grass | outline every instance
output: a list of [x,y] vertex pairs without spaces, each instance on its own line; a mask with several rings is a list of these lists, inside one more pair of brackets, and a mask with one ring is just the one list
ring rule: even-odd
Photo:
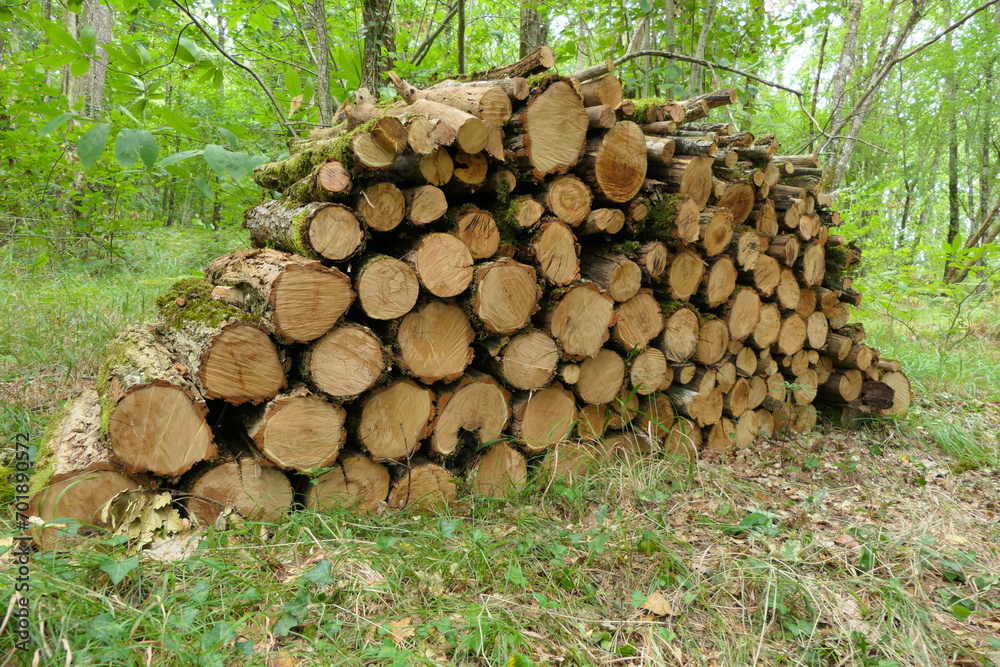
[[[909,418],[849,433],[825,428],[804,437],[763,442],[725,461],[699,460],[692,466],[658,458],[610,465],[573,484],[534,477],[522,497],[510,501],[464,496],[444,513],[319,514],[298,510],[280,525],[243,522],[163,538],[154,548],[131,556],[123,537],[82,537],[70,548],[31,555],[31,655],[15,653],[10,627],[0,631],[0,663],[152,665],[832,665],[1000,665],[1000,530],[997,526],[997,356],[985,337],[972,336],[949,350],[897,329],[883,315],[863,313],[872,342],[904,362],[918,396]],[[150,317],[153,298],[176,279],[197,274],[209,258],[241,244],[235,234],[151,229],[145,239],[133,239],[121,263],[82,257],[34,269],[29,249],[5,246],[1,258],[3,323],[0,327],[4,431],[39,435],[46,418],[69,394],[90,382],[103,346],[121,325]],[[13,573],[11,559],[0,555],[0,572]]]

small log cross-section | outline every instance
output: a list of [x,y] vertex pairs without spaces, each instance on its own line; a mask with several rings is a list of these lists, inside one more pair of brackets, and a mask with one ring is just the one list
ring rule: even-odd
[[287,343],[311,341],[329,331],[352,304],[354,298],[349,278],[337,269],[325,267],[317,261],[268,249],[237,250],[213,261],[205,270],[206,279],[220,288],[213,291],[213,295],[260,316],[279,340]]
[[461,444],[460,431],[474,432],[479,444],[487,444],[500,438],[510,416],[510,394],[490,376],[476,371],[470,371],[466,376],[438,392],[437,405],[437,417],[433,425],[430,442],[432,451],[444,457],[453,456]]
[[530,318],[539,308],[538,302],[542,294],[537,282],[535,269],[510,259],[503,258],[497,261],[485,263],[477,267],[474,279],[474,295],[472,305],[472,310],[486,331],[498,334],[512,334],[524,328],[529,322]]
[[381,503],[385,502],[390,488],[390,475],[385,466],[374,461],[357,451],[344,451],[331,470],[316,478],[310,485],[306,495],[306,503],[307,507],[318,512],[327,512],[341,507],[369,513],[377,511]]
[[584,102],[569,80],[550,78],[539,87],[539,91],[530,99],[522,120],[524,133],[523,137],[516,137],[511,147],[517,152],[523,150],[537,178],[548,174],[563,173],[575,164],[583,151],[589,122]]
[[475,494],[499,498],[506,498],[514,495],[523,488],[527,480],[527,466],[524,456],[505,442],[495,442],[470,468],[468,475],[471,491]]
[[381,340],[369,328],[353,323],[346,323],[337,327],[314,343],[301,355],[299,366],[301,375],[316,390],[338,401],[350,401],[375,385],[386,370],[388,359]]
[[589,153],[584,156],[578,168],[585,179],[600,199],[617,203],[627,202],[638,194],[646,175],[647,162],[646,139],[638,125],[629,121],[621,121],[605,133],[594,153]]
[[249,209],[245,212],[244,227],[249,230],[252,242],[258,247],[273,247],[312,259],[345,260],[360,250],[365,239],[365,234],[360,222],[351,210],[339,204],[313,203],[298,205],[280,200],[272,200]]
[[542,223],[530,247],[529,252],[542,275],[548,283],[557,286],[568,285],[579,277],[580,262],[575,237],[566,224],[558,219]]
[[449,382],[459,378],[472,360],[474,353],[470,346],[476,335],[465,313],[459,306],[438,301],[431,301],[424,306],[408,313],[400,322],[396,335],[399,362],[402,369],[427,385],[442,380]]
[[394,473],[394,478],[387,502],[390,508],[396,510],[411,506],[426,508],[439,508],[457,499],[456,477],[444,467],[424,459],[417,459]]
[[548,330],[560,343],[564,354],[567,358],[579,360],[592,356],[600,349],[610,336],[609,328],[614,321],[614,303],[610,296],[602,292],[594,283],[585,283],[569,288],[546,313]]
[[473,276],[473,259],[467,245],[454,235],[443,233],[431,233],[420,238],[413,249],[401,259],[413,268],[422,286],[435,297],[451,297],[462,293],[469,285]]
[[541,389],[550,383],[555,374],[559,357],[559,348],[551,336],[539,330],[533,330],[518,335],[496,352],[488,350],[484,363],[485,368],[499,377],[507,386],[517,390],[530,390]]
[[362,402],[361,412],[357,430],[358,438],[376,462],[405,460],[412,456],[420,446],[421,441],[429,434],[431,421],[434,416],[434,393],[411,380],[404,379],[395,381],[366,395]]
[[522,448],[529,454],[541,453],[555,446],[567,438],[574,425],[576,417],[576,406],[573,394],[565,389],[558,383],[554,383],[541,391],[520,393],[515,396],[511,404],[512,409],[511,432],[517,438]]
[[358,301],[366,315],[377,320],[389,320],[401,317],[413,308],[418,298],[420,285],[418,277],[412,268],[403,261],[384,255],[376,255],[363,260],[354,277]]
[[236,460],[226,461],[214,466],[198,476],[189,487],[188,492],[191,496],[187,503],[188,513],[201,524],[212,526],[224,508],[231,507],[242,517],[252,520],[276,521],[287,513],[293,501],[293,491],[288,478],[280,469],[262,466],[251,458],[247,457]]
[[302,384],[280,394],[259,409],[246,413],[245,421],[248,435],[252,438],[259,449],[269,460],[279,467],[305,473],[332,465],[346,440],[347,434],[345,427],[346,411],[340,406],[310,393]]

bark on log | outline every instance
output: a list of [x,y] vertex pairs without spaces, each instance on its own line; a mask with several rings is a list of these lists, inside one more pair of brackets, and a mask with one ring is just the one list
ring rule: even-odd
[[272,247],[313,259],[325,259],[336,261],[348,259],[362,249],[365,239],[365,232],[357,218],[348,208],[339,204],[315,203],[300,206],[290,202],[275,200],[258,205],[245,211],[244,228],[249,230],[252,244],[256,247]]

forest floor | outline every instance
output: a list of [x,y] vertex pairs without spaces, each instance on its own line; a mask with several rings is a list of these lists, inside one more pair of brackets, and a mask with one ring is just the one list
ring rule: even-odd
[[[71,549],[31,555],[31,653],[17,653],[11,628],[12,584],[7,585],[0,641],[0,664],[120,664],[125,665],[703,665],[1000,665],[1000,352],[995,321],[984,319],[960,343],[934,337],[936,314],[908,330],[882,315],[861,309],[873,345],[902,360],[918,395],[907,417],[847,431],[825,424],[808,436],[768,441],[723,460],[674,461],[658,459],[609,466],[572,485],[538,476],[520,498],[504,501],[466,496],[444,514],[382,513],[369,516],[296,512],[280,526],[230,520],[227,525],[165,538],[135,555],[121,537],[88,538]],[[127,259],[43,257],[38,247],[0,247],[0,433],[24,433],[36,444],[50,416],[64,400],[91,383],[102,349],[119,327],[151,317],[153,297],[177,279],[197,274],[210,258],[242,244],[236,231],[155,230],[122,246]],[[0,555],[0,577],[13,582],[13,559]],[[0,526],[10,544],[10,514]]]

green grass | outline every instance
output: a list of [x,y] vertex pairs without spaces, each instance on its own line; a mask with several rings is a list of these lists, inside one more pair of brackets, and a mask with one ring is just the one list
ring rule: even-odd
[[[522,497],[509,501],[464,496],[444,514],[293,512],[283,524],[236,523],[168,537],[192,552],[168,561],[155,560],[148,549],[132,556],[122,537],[88,537],[60,551],[32,554],[30,634],[38,664],[149,665],[712,665],[907,665],[1000,664],[1000,543],[996,499],[999,354],[987,336],[974,335],[951,347],[932,337],[941,312],[927,313],[911,335],[880,314],[862,311],[871,342],[903,362],[918,395],[908,418],[850,433],[826,429],[800,438],[763,442],[734,459],[680,464],[657,457],[609,466],[574,484],[533,477]],[[103,348],[120,326],[150,318],[154,297],[179,278],[197,275],[210,258],[243,244],[235,231],[151,229],[125,246],[122,261],[76,255],[36,268],[32,249],[8,245],[1,252],[0,384],[3,394],[0,425],[6,433],[25,431],[37,440],[47,417],[77,388],[90,384]],[[9,627],[0,633],[0,662],[31,664],[31,655],[15,654]],[[10,560],[0,556],[3,581],[13,572]],[[651,596],[661,614],[641,609]]]

